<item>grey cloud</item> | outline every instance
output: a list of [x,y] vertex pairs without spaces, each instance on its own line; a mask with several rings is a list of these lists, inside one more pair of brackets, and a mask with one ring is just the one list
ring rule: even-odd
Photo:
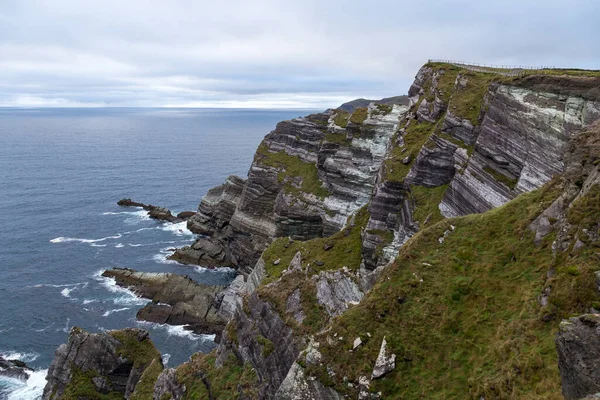
[[566,67],[599,68],[598,20],[600,8],[596,0],[550,1],[516,1],[489,2],[460,0],[448,1],[328,1],[304,0],[294,2],[262,0],[252,1],[230,0],[226,2],[133,0],[128,1],[22,0],[4,0],[0,5],[0,106],[42,105],[191,106],[329,107],[356,97],[382,97],[406,93],[416,71],[430,57],[500,64],[551,65]]

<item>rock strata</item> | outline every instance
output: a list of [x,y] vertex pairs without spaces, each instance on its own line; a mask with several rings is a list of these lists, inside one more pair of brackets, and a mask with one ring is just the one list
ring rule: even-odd
[[227,321],[218,313],[221,303],[221,294],[226,287],[220,286],[210,286],[197,283],[187,276],[183,276],[169,273],[153,273],[139,272],[129,269],[113,268],[115,269],[105,271],[102,276],[115,279],[116,283],[120,286],[128,288],[141,297],[153,300],[137,312],[137,318],[146,321],[176,325],[186,325],[191,330],[198,333],[220,334]]
[[127,328],[121,331],[111,331],[104,333],[92,334],[75,327],[70,332],[68,343],[62,345],[56,350],[55,357],[48,371],[47,380],[43,395],[44,400],[57,400],[66,396],[70,398],[82,398],[96,394],[98,398],[102,395],[121,396],[127,399],[133,394],[141,376],[146,368],[153,362],[161,363],[160,356],[148,338],[148,334],[145,330]]

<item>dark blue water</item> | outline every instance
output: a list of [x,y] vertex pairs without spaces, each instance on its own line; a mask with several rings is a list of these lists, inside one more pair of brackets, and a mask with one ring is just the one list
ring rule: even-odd
[[222,183],[229,174],[246,175],[254,152],[260,141],[279,121],[308,113],[308,111],[275,111],[196,109],[0,109],[0,311],[0,354],[20,358],[39,371],[26,385],[0,379],[0,399],[12,391],[12,398],[37,398],[44,383],[43,377],[57,346],[65,342],[72,325],[95,332],[132,326],[147,328],[159,351],[167,355],[169,367],[178,365],[196,351],[209,351],[215,346],[211,337],[191,334],[181,328],[136,322],[135,313],[145,302],[99,276],[102,271],[115,266],[147,271],[162,271],[187,274],[201,283],[218,284],[228,283],[236,274],[230,270],[209,270],[165,262],[167,249],[188,244],[195,238],[182,224],[164,224],[148,219],[143,211],[116,206],[116,201],[124,197],[167,207],[176,212],[196,209],[201,198],[209,188]]

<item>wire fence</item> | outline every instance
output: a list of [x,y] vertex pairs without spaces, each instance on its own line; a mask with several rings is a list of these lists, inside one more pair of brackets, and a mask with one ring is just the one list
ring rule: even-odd
[[486,64],[472,63],[453,60],[433,59],[429,59],[428,62],[433,63],[445,63],[457,66],[471,71],[482,72],[495,73],[508,76],[520,76],[526,74],[533,73],[531,72],[545,74],[556,68],[553,66],[534,66],[536,67],[521,65],[498,65]]

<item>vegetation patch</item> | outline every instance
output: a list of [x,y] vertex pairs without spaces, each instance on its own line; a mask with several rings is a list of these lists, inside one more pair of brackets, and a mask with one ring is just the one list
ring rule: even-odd
[[156,358],[160,359],[160,354],[149,339],[146,339],[142,341],[138,341],[134,332],[129,330],[120,330],[116,331],[111,331],[108,333],[123,344],[116,350],[119,354],[128,359],[134,361],[134,366],[138,368],[144,368],[150,364]]
[[[258,377],[252,367],[248,364],[242,364],[232,354],[220,368],[215,366],[216,356],[214,352],[207,354],[195,353],[188,361],[177,368],[176,373],[178,383],[186,385],[186,390],[182,399],[207,399],[212,398],[222,400],[235,400],[241,398],[257,398],[258,394]],[[205,380],[210,383],[210,395],[204,381]]]
[[497,181],[502,183],[512,190],[517,186],[518,180],[516,179],[512,179],[508,177],[503,174],[498,172],[494,169],[490,167],[486,166],[483,169]]
[[349,113],[342,110],[337,110],[335,111],[336,115],[334,117],[334,121],[336,125],[342,128],[346,128],[347,126],[350,115]]
[[151,361],[149,366],[145,369],[136,386],[134,393],[130,396],[130,400],[144,400],[153,398],[154,386],[159,376],[163,370],[163,366],[160,358],[156,358]]
[[[284,150],[274,153],[269,151],[268,146],[262,143],[257,150],[255,160],[263,165],[273,167],[280,170],[278,177],[279,182],[284,184],[284,189],[288,193],[296,194],[298,195],[302,192],[315,195],[320,198],[324,198],[330,195],[329,189],[323,187],[323,183],[318,177],[317,168],[315,164],[302,161],[299,157],[288,155]],[[302,182],[300,188],[295,187],[292,182],[296,176],[300,178]]]
[[[283,270],[287,269],[292,259],[298,251],[302,254],[302,267],[309,270],[310,274],[317,274],[322,271],[339,269],[345,266],[352,270],[359,270],[362,248],[362,241],[361,232],[367,224],[369,217],[366,205],[355,213],[353,223],[348,223],[346,227],[330,237],[313,239],[306,241],[294,241],[288,238],[276,238],[263,253],[262,257],[265,262],[266,277],[262,285],[266,285],[280,278]],[[278,265],[274,265],[276,260],[279,260]]]
[[367,119],[368,115],[368,111],[367,107],[359,107],[354,111],[350,117],[350,122],[351,122],[357,125],[360,125]]
[[431,188],[416,185],[411,187],[411,192],[413,201],[415,207],[413,211],[413,220],[419,223],[420,229],[433,225],[444,218],[440,211],[439,206],[449,185],[444,185]]
[[257,342],[262,345],[262,353],[264,358],[268,357],[274,350],[274,345],[272,341],[259,334],[256,337]]
[[[370,376],[382,339],[386,337],[389,352],[396,354],[396,368],[382,379],[372,382],[371,389],[376,392],[381,391],[383,398],[422,398],[437,399],[460,398],[531,399],[561,399],[554,338],[560,320],[591,306],[599,297],[594,286],[593,266],[588,259],[555,260],[552,253],[552,237],[548,237],[538,246],[533,245],[533,235],[528,226],[560,193],[560,184],[553,182],[540,190],[522,195],[506,205],[486,213],[441,221],[417,233],[400,251],[400,255],[362,302],[335,320],[330,331],[322,336],[342,336],[345,340],[328,342],[325,337],[317,337],[323,357],[323,364],[333,368],[336,390],[354,395],[341,378],[345,376],[353,383],[361,376]],[[544,287],[547,270],[554,267],[557,272],[553,280],[549,308],[540,307],[538,298]],[[353,352],[346,351],[356,336],[364,337],[368,331],[373,337]],[[562,270],[561,265],[577,266],[578,276]],[[450,230],[442,244],[437,240]]]
[[[404,180],[424,144],[426,143],[434,129],[435,124],[427,122],[420,123],[416,120],[412,119],[403,136],[404,146],[394,146],[390,155],[384,162],[384,166],[385,180],[390,181],[400,182]],[[407,157],[409,157],[410,162],[406,164],[402,161]],[[392,140],[396,141],[396,136]],[[396,133],[398,136],[400,133]]]
[[487,92],[490,85],[494,82],[506,81],[506,77],[497,74],[477,72],[465,70],[461,72],[461,77],[466,79],[466,85],[463,87],[457,86],[453,94],[449,104],[449,110],[455,115],[461,118],[469,120],[474,126],[478,124],[479,116],[484,103],[484,97]]
[[68,400],[78,400],[82,399],[97,400],[123,400],[123,394],[118,392],[111,392],[107,394],[100,393],[96,391],[95,386],[92,380],[95,377],[100,376],[92,370],[84,372],[74,367],[71,368],[73,374],[70,382],[66,388],[61,399]]

